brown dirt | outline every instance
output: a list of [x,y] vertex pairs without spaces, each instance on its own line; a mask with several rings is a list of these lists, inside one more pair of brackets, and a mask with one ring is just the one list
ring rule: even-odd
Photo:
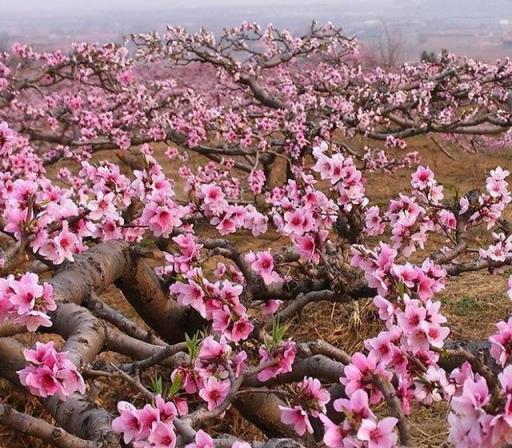
[[[488,337],[493,330],[495,321],[506,318],[512,313],[512,304],[505,294],[506,274],[490,276],[483,272],[474,274],[467,274],[451,279],[440,297],[444,312],[449,318],[453,338],[481,339]],[[289,331],[297,340],[322,338],[339,347],[351,352],[361,348],[363,339],[377,333],[381,326],[370,303],[366,301],[352,304],[334,304],[318,303],[309,305],[295,318]],[[457,160],[451,160],[423,137],[409,142],[409,148],[421,152],[422,164],[428,165],[435,171],[437,181],[444,185],[448,195],[458,192],[462,194],[474,188],[483,188],[489,170],[499,165],[510,169],[512,165],[512,153],[508,151],[488,151],[470,154],[450,145],[445,145]],[[446,441],[448,432],[446,423],[447,407],[443,404],[429,409],[415,407],[410,418],[414,447],[442,447]],[[368,193],[373,202],[382,205],[399,192],[409,188],[410,170],[401,170],[391,175],[371,175],[367,187]],[[27,398],[25,394],[15,391],[0,379],[0,396],[19,410],[45,418],[50,418],[35,398]],[[0,448],[15,448],[29,446],[40,448],[48,446],[36,440],[0,427]],[[261,436],[255,428],[248,424],[232,410],[218,430],[229,430],[241,436]],[[96,402],[114,411],[116,401],[129,394],[124,385],[106,387],[107,393],[95,394]],[[242,235],[236,239],[244,249],[274,247],[283,244],[273,235],[264,236],[255,241]],[[135,312],[113,288],[104,295],[114,305],[129,316],[136,319]],[[169,174],[174,171],[176,164],[167,160],[162,151],[158,151],[157,157]],[[478,240],[483,236],[477,233],[474,239]]]

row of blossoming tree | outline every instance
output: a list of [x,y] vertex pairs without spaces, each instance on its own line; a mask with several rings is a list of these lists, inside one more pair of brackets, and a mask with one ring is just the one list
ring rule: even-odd
[[[449,440],[458,447],[500,447],[512,443],[512,320],[499,322],[487,341],[449,340],[449,326],[436,297],[452,277],[481,270],[498,271],[512,263],[512,233],[503,213],[511,201],[505,168],[491,170],[485,184],[456,197],[446,194],[429,167],[419,166],[418,154],[406,151],[408,138],[425,134],[442,149],[448,141],[463,147],[502,146],[510,143],[512,64],[508,59],[492,65],[443,53],[438,59],[390,71],[361,69],[355,41],[331,25],[310,27],[301,38],[274,28],[245,23],[216,37],[205,29],[193,35],[180,28],[169,28],[165,34],[134,35],[127,46],[78,43],[68,52],[40,53],[23,44],[0,56],[0,244],[0,376],[39,398],[54,418],[49,422],[0,403],[0,424],[60,447],[224,448],[326,446],[330,448],[412,446],[408,417],[413,407],[448,401]],[[381,331],[364,342],[364,351],[349,353],[320,339],[295,343],[286,326],[306,305],[320,301],[345,303],[371,299],[381,321]],[[410,188],[379,208],[365,193],[365,175],[385,176],[398,168],[412,168]],[[232,409],[264,433],[262,440],[242,440],[236,432],[221,434],[210,429]],[[113,379],[126,385],[116,409],[101,408],[91,394],[92,384],[107,384]],[[132,320],[101,295],[114,284],[139,317]],[[266,233],[277,240],[269,250],[246,251],[239,245],[261,247],[257,239]],[[26,332],[56,335],[49,342],[26,346]],[[165,173],[154,152],[156,146],[162,149],[174,170]],[[490,244],[476,248],[475,232],[488,232]],[[106,363],[103,352],[121,354]]]

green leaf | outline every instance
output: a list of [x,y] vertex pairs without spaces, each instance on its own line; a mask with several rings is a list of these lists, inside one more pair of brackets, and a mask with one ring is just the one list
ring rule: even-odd
[[169,399],[173,397],[178,393],[181,388],[183,384],[183,380],[182,376],[178,374],[175,377],[168,392],[168,397]]
[[187,333],[185,336],[186,342],[188,352],[191,359],[195,359],[196,358],[199,351],[199,347],[200,339],[198,332],[191,338],[189,337]]
[[158,375],[155,375],[155,376],[151,381],[150,387],[152,391],[156,394],[158,394],[162,395],[163,391],[163,382],[162,378]]
[[272,330],[272,341],[274,345],[278,344],[282,341],[285,334],[288,329],[288,325],[281,325],[279,321],[279,319],[278,319],[274,322]]

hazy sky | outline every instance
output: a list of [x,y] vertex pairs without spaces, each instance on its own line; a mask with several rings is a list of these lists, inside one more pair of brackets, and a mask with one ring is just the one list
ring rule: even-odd
[[[307,5],[310,9],[316,6],[329,5],[344,7],[351,6],[366,7],[370,5],[375,8],[385,8],[387,4],[396,0],[311,0],[307,1],[287,0],[0,0],[3,12],[46,11],[52,10],[53,12],[86,11],[93,9],[113,10],[118,9],[130,9],[147,10],[165,8],[184,8],[188,9],[197,7],[214,9],[227,6],[243,9],[247,7],[256,7],[263,10],[271,5],[276,6]],[[402,2],[413,3],[425,0],[401,0]]]
[[261,15],[284,8],[297,14],[302,12],[313,13],[321,15],[325,9],[349,15],[357,13],[363,13],[381,15],[389,15],[398,12],[414,16],[420,16],[426,13],[430,15],[437,14],[441,17],[446,14],[463,16],[468,15],[485,17],[502,13],[506,15],[512,14],[512,0],[0,0],[2,14],[26,14],[31,16],[35,14],[68,15],[94,14],[104,11],[138,11],[150,13],[160,10],[200,11],[202,13],[208,12],[214,16],[229,7],[232,12],[254,11]]
[[[55,8],[80,9],[94,7],[136,7],[140,8],[145,7],[155,7],[195,5],[200,6],[233,5],[243,6],[248,4],[293,3],[297,3],[297,0],[2,0],[3,5],[2,8],[11,9],[36,8]],[[376,0],[325,0],[320,3],[344,4],[351,3],[376,3]],[[314,0],[309,3],[314,4]]]
[[446,46],[460,52],[482,56],[496,57],[509,56],[512,39],[512,0],[0,0],[0,37],[5,36],[12,40],[40,44],[67,42],[77,39],[105,41],[119,40],[131,32],[163,31],[166,25],[181,25],[191,30],[204,26],[213,31],[240,24],[244,20],[255,21],[262,25],[270,23],[300,33],[315,19],[322,23],[330,21],[344,28],[347,34],[369,39],[378,39],[382,23],[400,31],[404,47],[409,55],[417,55],[423,48],[438,51]]

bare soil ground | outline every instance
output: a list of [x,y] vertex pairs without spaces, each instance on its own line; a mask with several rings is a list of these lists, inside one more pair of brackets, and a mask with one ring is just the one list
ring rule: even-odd
[[[473,340],[486,338],[493,332],[495,321],[508,318],[512,311],[512,304],[506,296],[506,274],[490,276],[487,272],[465,274],[449,280],[447,288],[439,296],[451,326],[451,337],[455,339],[463,338]],[[289,331],[297,340],[308,340],[322,338],[350,352],[361,348],[364,339],[377,333],[381,327],[370,301],[349,304],[310,304],[300,315],[295,318]],[[471,154],[446,145],[457,160],[451,160],[423,137],[409,143],[409,147],[420,152],[423,164],[428,165],[435,171],[437,180],[444,185],[448,196],[458,191],[462,194],[474,188],[483,188],[489,170],[499,165],[508,169],[512,168],[512,154],[509,150],[489,151]],[[414,447],[436,447],[445,446],[448,432],[446,423],[447,411],[446,404],[430,408],[413,408],[411,422]],[[370,175],[367,188],[370,199],[381,206],[400,191],[409,190],[410,170],[402,170],[391,175]],[[0,380],[0,398],[20,410],[46,419],[51,418],[37,400],[15,390],[4,381]],[[91,391],[92,398],[100,405],[114,411],[116,402],[124,397],[133,395],[124,384],[112,383],[106,385],[101,383]],[[19,448],[29,446],[36,448],[47,448],[45,444],[26,436],[14,434],[10,430],[0,427],[0,448]],[[253,437],[259,435],[258,431],[233,412],[229,410],[229,414],[216,429],[220,431],[230,430],[241,436]],[[104,295],[111,303],[131,317],[137,319],[133,311],[113,288]],[[276,247],[282,244],[271,236],[258,239],[258,248]],[[167,160],[159,151],[158,157],[168,172],[172,172],[176,164]],[[257,248],[248,246],[246,237],[238,239],[244,248]],[[35,342],[34,336],[23,336],[26,342]],[[482,236],[476,234],[476,241]],[[112,359],[112,355],[107,354],[108,359]]]

